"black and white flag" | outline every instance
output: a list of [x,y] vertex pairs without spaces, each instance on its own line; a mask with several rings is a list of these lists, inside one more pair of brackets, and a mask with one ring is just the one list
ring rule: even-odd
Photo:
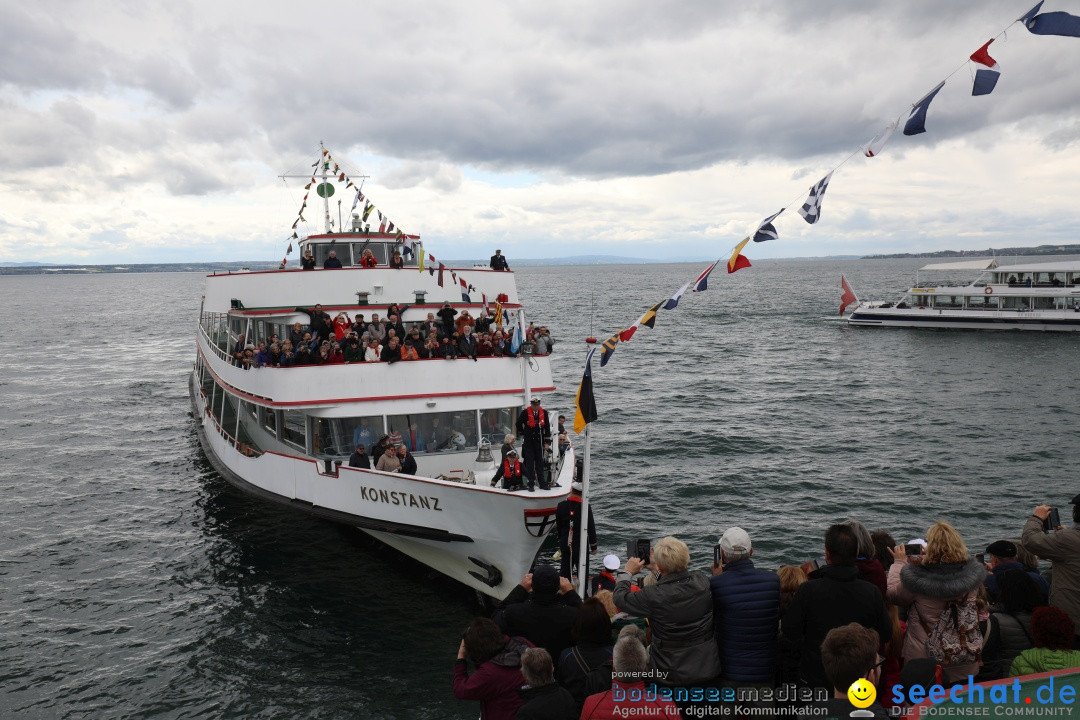
[[799,208],[798,213],[810,224],[816,223],[820,217],[821,203],[831,177],[832,171],[810,189],[808,198],[804,204]]

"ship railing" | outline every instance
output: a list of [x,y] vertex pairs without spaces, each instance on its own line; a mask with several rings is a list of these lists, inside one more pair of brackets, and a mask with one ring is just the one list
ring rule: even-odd
[[200,331],[210,347],[220,358],[229,363],[233,363],[233,357],[228,351],[230,340],[227,323],[229,316],[225,313],[204,313],[200,320]]
[[211,404],[204,391],[200,389],[199,394],[203,398],[205,410],[205,414],[210,418],[219,434],[233,447],[239,452],[248,457],[259,457],[266,452],[249,443],[240,440],[227,431],[212,411]]

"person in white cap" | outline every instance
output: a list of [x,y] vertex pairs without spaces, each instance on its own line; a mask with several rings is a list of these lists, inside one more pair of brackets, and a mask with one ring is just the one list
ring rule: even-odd
[[711,589],[714,609],[714,625],[721,661],[721,680],[737,685],[772,683],[775,677],[776,635],[779,622],[780,588],[779,576],[774,572],[755,568],[751,558],[753,551],[750,535],[740,527],[732,527],[723,534],[718,545],[720,562],[712,565]]
[[596,579],[596,583],[593,594],[601,590],[606,590],[613,591],[617,582],[615,573],[620,568],[621,564],[617,555],[611,554],[607,554],[603,559],[604,570],[600,572]]
[[[580,517],[582,500],[582,484],[576,481],[571,484],[571,495],[556,506],[556,521],[561,554],[561,563],[560,574],[564,577],[572,579],[571,570],[578,570],[580,545],[582,538]],[[590,506],[588,514],[588,539],[590,552],[596,552],[597,542],[593,513]]]

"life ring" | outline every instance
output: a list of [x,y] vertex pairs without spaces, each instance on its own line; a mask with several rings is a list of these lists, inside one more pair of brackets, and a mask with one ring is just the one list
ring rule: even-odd
[[989,295],[993,293],[993,290],[991,286],[986,286],[984,289],[984,294]]

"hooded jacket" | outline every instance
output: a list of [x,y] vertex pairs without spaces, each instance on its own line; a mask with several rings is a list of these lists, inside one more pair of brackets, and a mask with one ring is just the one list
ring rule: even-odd
[[576,591],[569,591],[559,596],[556,590],[530,592],[517,584],[497,608],[492,618],[507,634],[523,636],[536,646],[545,648],[552,658],[557,670],[560,657],[564,649],[571,645],[571,627],[582,602]]
[[526,683],[520,669],[522,654],[532,646],[526,639],[519,637],[509,637],[502,651],[492,658],[480,664],[470,676],[464,660],[457,661],[454,666],[452,687],[454,696],[460,700],[479,700],[481,704],[481,720],[512,720],[523,703],[518,689]]
[[[951,600],[974,602],[978,589],[984,582],[987,573],[984,565],[972,557],[965,563],[911,564],[895,562],[890,568],[888,578],[888,599],[901,606],[909,608],[909,613],[903,648],[904,661],[927,657],[926,644],[928,637],[927,627],[931,630],[937,625],[941,615]],[[965,665],[955,666],[945,669],[946,680],[951,682],[966,678],[968,674],[975,675],[979,670],[978,662]]]

